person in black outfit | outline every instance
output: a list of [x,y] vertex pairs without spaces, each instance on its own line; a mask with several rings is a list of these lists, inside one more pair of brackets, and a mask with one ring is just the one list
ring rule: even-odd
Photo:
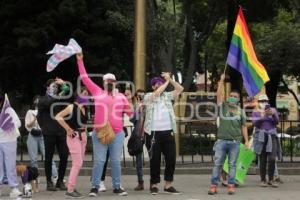
[[[53,103],[61,103],[65,101],[63,97],[69,93],[69,88],[67,84],[61,79],[56,78],[55,80],[53,79],[48,80],[46,84],[47,90],[45,96],[41,98],[38,104],[38,112],[37,119],[42,131],[44,137],[45,151],[45,159],[44,163],[47,182],[47,191],[55,191],[58,189],[62,190],[66,190],[66,187],[63,182],[67,165],[69,151],[67,146],[66,139],[66,134],[65,130],[61,127],[55,119],[55,115],[66,107],[66,105],[56,105]],[[58,175],[58,179],[55,187],[51,179],[52,171],[52,161],[55,150],[56,147],[60,159],[59,166]]]

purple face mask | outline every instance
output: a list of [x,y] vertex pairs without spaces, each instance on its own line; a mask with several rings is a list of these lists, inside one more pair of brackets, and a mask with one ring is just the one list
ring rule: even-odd
[[89,100],[87,96],[81,96],[79,95],[76,100],[79,104],[85,104],[89,103]]

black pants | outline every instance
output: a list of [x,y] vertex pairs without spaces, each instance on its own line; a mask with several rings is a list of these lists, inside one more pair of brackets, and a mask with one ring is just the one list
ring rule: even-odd
[[101,181],[105,181],[106,174],[108,161],[109,159],[109,150],[107,150],[106,160],[104,165],[102,174]]
[[66,141],[66,135],[64,134],[63,136],[55,135],[44,135],[45,155],[45,163],[44,161],[45,168],[46,178],[48,182],[51,182],[52,172],[52,164],[53,156],[55,151],[55,147],[56,147],[60,160],[59,164],[58,173],[58,181],[63,181],[65,174],[68,160],[69,150]]
[[[160,169],[161,157],[161,153],[163,153],[165,160],[165,165],[164,180],[167,181],[172,182],[173,180],[175,168],[176,160],[176,153],[175,138],[173,133],[171,129],[166,131],[155,131],[155,142],[152,147],[152,157],[150,161],[150,178],[151,176],[150,183],[152,184],[156,184],[160,182]],[[151,141],[154,134],[152,131],[151,136],[149,134],[145,134],[146,136],[146,146],[149,152],[151,145]]]
[[272,152],[266,152],[266,148],[268,140],[268,136],[266,134],[265,139],[265,141],[260,157],[259,156],[260,162],[260,171],[261,181],[266,181],[266,174],[267,162],[268,164],[268,173],[269,181],[273,180],[274,176],[275,166],[276,155],[277,149],[277,137],[274,135],[272,135]]

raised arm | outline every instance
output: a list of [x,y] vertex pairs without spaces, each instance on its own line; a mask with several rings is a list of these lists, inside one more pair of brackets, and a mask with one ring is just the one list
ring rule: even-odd
[[79,53],[76,55],[78,68],[80,75],[81,79],[83,83],[91,93],[91,94],[95,96],[99,91],[102,92],[102,89],[90,79],[86,72],[83,60],[83,54],[81,53]]
[[171,78],[169,72],[168,75],[165,76],[165,79],[168,79],[170,83],[174,88],[174,90],[172,92],[174,98],[178,98],[176,97],[180,96],[178,95],[182,93],[184,89],[179,83],[175,81]]
[[222,74],[220,80],[218,84],[217,95],[217,104],[219,105],[223,103],[224,101],[225,96],[224,95],[224,86],[225,74]]

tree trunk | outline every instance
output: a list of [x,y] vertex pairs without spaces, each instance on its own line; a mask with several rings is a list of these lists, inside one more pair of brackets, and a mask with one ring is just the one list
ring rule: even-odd
[[276,100],[278,88],[280,81],[282,77],[282,72],[278,70],[276,71],[269,72],[270,81],[265,85],[266,87],[266,93],[269,98],[270,105],[273,107],[276,107]]
[[[227,38],[226,45],[227,51],[228,53],[229,49],[232,37],[236,19],[238,8],[234,2],[235,1],[229,0],[227,0],[228,9],[228,13],[227,17],[228,21],[227,26]],[[241,92],[242,90],[242,83],[241,74],[237,71],[234,69],[230,67],[228,67],[229,80],[231,84],[231,90],[236,90]]]
[[283,78],[284,77],[282,77],[281,81],[286,89],[287,89],[287,91],[291,93],[294,98],[297,102],[298,106],[300,106],[300,102],[297,96],[293,90],[288,87],[288,85]]

